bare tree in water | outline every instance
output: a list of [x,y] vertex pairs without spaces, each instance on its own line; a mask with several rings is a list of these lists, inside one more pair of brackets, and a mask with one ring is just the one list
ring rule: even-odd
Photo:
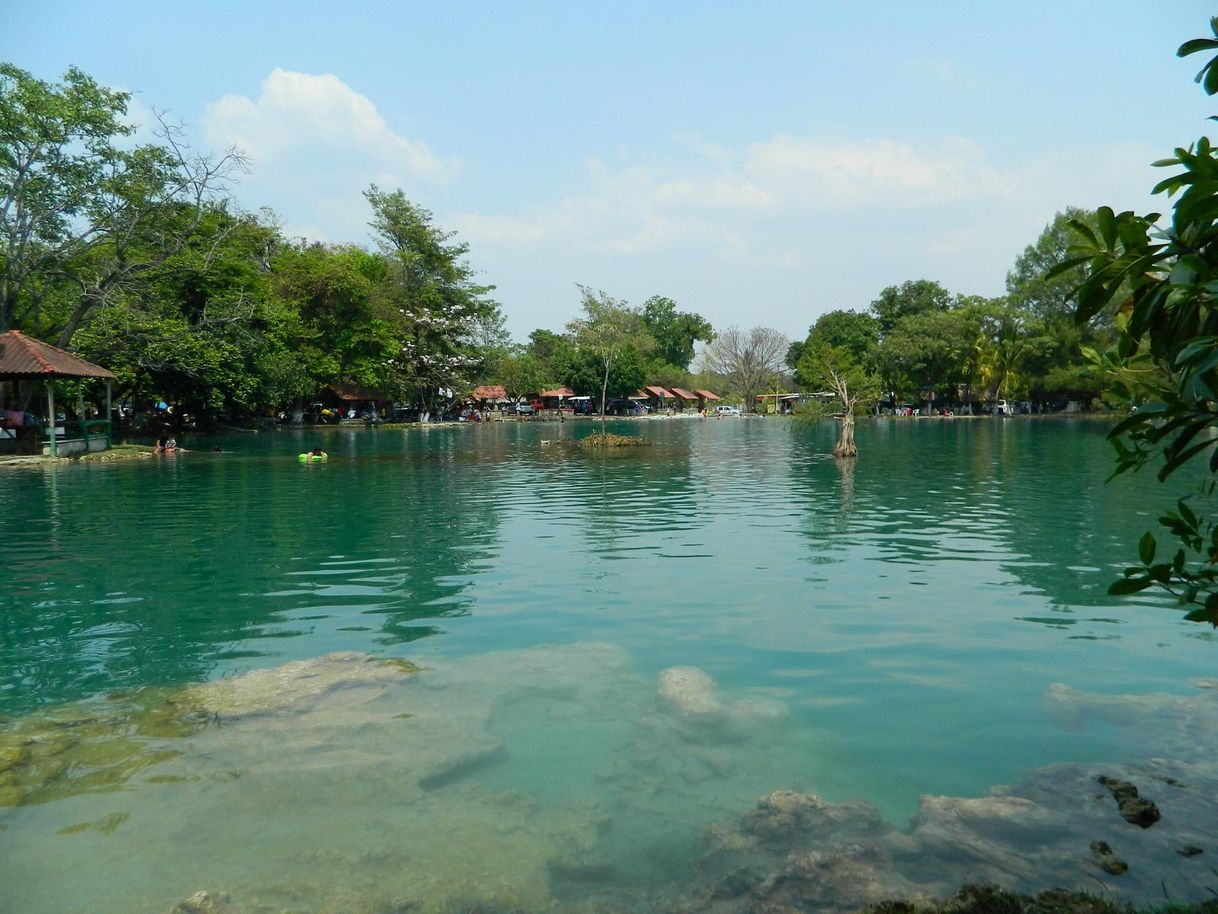
[[833,346],[813,334],[806,345],[797,367],[797,379],[814,390],[828,388],[840,405],[840,411],[832,415],[840,424],[838,441],[833,450],[836,458],[857,458],[858,450],[854,436],[856,407],[859,403],[873,400],[879,395],[878,379],[857,362],[845,348]]

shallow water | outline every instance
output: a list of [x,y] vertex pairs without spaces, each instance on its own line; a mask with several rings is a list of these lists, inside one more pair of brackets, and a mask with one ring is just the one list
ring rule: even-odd
[[[1127,761],[1154,754],[1154,730],[1053,713],[1053,683],[1086,693],[1190,693],[1189,677],[1214,675],[1214,638],[1163,604],[1110,600],[1104,590],[1168,498],[1150,479],[1104,482],[1112,467],[1102,422],[888,420],[860,425],[857,466],[829,459],[833,427],[756,419],[635,422],[652,447],[602,458],[569,451],[559,441],[595,430],[583,423],[273,433],[184,442],[200,450],[145,460],[0,470],[0,736],[26,753],[0,777],[0,897],[20,912],[161,912],[203,887],[291,910],[386,910],[405,899],[445,911],[489,902],[532,909],[618,889],[660,887],[683,880],[711,825],[738,815],[779,787],[874,803],[889,821],[903,824],[924,794],[970,796],[1053,762]],[[424,672],[391,681],[342,680],[324,694],[232,716],[187,696],[195,683],[234,681],[336,651],[415,661]],[[716,680],[713,715],[691,717],[657,696],[661,670],[697,666]],[[300,465],[294,456],[319,441],[332,455],[327,465]]]

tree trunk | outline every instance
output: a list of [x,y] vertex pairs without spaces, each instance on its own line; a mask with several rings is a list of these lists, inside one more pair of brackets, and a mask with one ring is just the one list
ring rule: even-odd
[[855,423],[852,409],[839,416],[840,426],[840,432],[839,439],[833,451],[834,458],[852,458],[857,457],[858,451],[854,439],[854,427]]
[[600,433],[603,440],[605,433],[605,415],[607,392],[607,385],[611,361],[607,358],[605,361],[605,372],[603,378],[602,393],[600,413]]
[[854,439],[854,407],[857,400],[850,397],[845,377],[831,370],[830,375],[831,386],[843,404],[843,413],[838,417],[841,424],[838,442],[833,451],[835,458],[857,458],[858,451]]

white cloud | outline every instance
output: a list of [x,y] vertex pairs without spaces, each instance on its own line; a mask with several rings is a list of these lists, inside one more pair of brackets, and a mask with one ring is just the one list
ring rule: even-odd
[[775,204],[774,195],[765,188],[754,183],[726,178],[713,178],[703,182],[681,179],[663,182],[656,187],[657,202],[670,205],[726,209],[734,208],[751,209],[767,209]]
[[[684,141],[668,160],[607,162],[597,157],[586,162],[582,181],[561,199],[534,202],[527,212],[492,215],[471,213],[461,216],[458,228],[471,244],[517,246],[543,243],[572,250],[630,257],[700,251],[709,256],[767,269],[794,269],[808,261],[807,248],[834,244],[832,226],[844,220],[887,221],[898,211],[907,219],[961,207],[1006,205],[1019,186],[1019,175],[991,164],[982,148],[965,139],[947,138],[924,147],[892,139],[835,142],[781,135],[733,150],[715,144]],[[946,255],[951,248],[940,240],[933,252]]]
[[[734,148],[680,141],[661,154],[592,159],[548,200],[534,195],[517,208],[506,205],[498,215],[466,214],[458,225],[474,257],[494,266],[489,278],[504,288],[536,286],[535,276],[544,272],[562,297],[545,304],[546,316],[513,317],[513,331],[560,325],[575,305],[567,292],[576,281],[595,285],[623,298],[640,301],[660,290],[718,324],[741,323],[742,303],[762,303],[767,322],[797,335],[824,309],[864,307],[884,286],[925,275],[965,294],[998,295],[1016,257],[1066,205],[1094,206],[1104,202],[1145,209],[1145,189],[1155,177],[1145,165],[1152,151],[1113,143],[1100,150],[1057,147],[1035,158],[1013,159],[1008,150],[989,149],[960,136],[921,143],[898,137],[833,141],[784,134]],[[510,317],[514,310],[510,292],[503,300]],[[528,308],[543,308],[530,291]]]
[[484,244],[508,247],[532,246],[545,240],[549,234],[545,225],[519,218],[500,216],[490,216],[477,213],[458,213],[454,218],[453,226],[463,240],[475,246]]
[[269,202],[283,217],[290,233],[302,233],[305,226],[326,226],[324,240],[354,240],[363,235],[368,213],[360,194],[372,182],[390,190],[446,181],[458,172],[458,161],[434,154],[425,142],[403,136],[388,125],[372,101],[331,74],[308,74],[275,68],[262,83],[257,98],[230,94],[207,106],[202,121],[207,143],[213,148],[237,147],[251,158],[252,174],[243,184],[249,196]]
[[285,234],[332,241],[363,241],[370,213],[361,193],[370,183],[404,192],[436,213],[436,222],[470,244],[470,262],[500,288],[513,331],[560,325],[572,315],[574,283],[588,283],[634,301],[662,291],[721,325],[741,322],[741,308],[765,302],[766,322],[797,334],[823,309],[865,306],[884,285],[926,275],[964,293],[998,294],[1013,259],[1060,208],[1109,202],[1142,208],[1137,191],[1152,182],[1149,151],[1107,144],[1100,150],[1057,147],[1035,159],[1014,160],[1009,150],[988,149],[964,136],[919,141],[900,136],[827,138],[784,134],[728,145],[685,134],[642,152],[619,149],[585,161],[581,169],[555,168],[565,179],[536,185],[526,196],[487,205],[505,184],[495,172],[493,150],[471,149],[471,172],[480,165],[485,183],[471,191],[479,174],[459,174],[457,160],[436,155],[422,139],[407,138],[388,124],[372,102],[335,77],[274,70],[255,97],[228,95],[210,106],[203,120],[209,147],[242,146],[253,158],[253,172],[240,188],[243,199],[269,204],[282,218]]
[[767,142],[749,146],[745,170],[753,178],[784,199],[794,202],[816,202],[837,206],[877,203],[906,205],[967,198],[1005,196],[1012,191],[1010,179],[986,162],[984,152],[969,140],[951,137],[925,148],[890,139],[833,142],[780,135]]

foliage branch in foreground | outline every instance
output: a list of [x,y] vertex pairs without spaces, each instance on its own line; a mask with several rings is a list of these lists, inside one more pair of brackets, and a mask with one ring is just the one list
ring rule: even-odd
[[[1049,278],[1085,263],[1088,277],[1077,287],[1077,321],[1088,321],[1114,300],[1120,303],[1121,332],[1115,349],[1091,357],[1113,378],[1113,392],[1131,403],[1145,402],[1108,434],[1117,454],[1115,476],[1157,462],[1160,482],[1194,460],[1206,460],[1208,470],[1192,495],[1179,501],[1158,520],[1179,546],[1169,557],[1162,557],[1155,536],[1147,531],[1139,542],[1139,563],[1108,589],[1111,595],[1127,595],[1153,587],[1164,588],[1190,609],[1185,618],[1218,626],[1218,527],[1211,515],[1218,461],[1218,163],[1218,152],[1204,136],[1188,148],[1177,148],[1172,157],[1154,163],[1157,167],[1181,169],[1156,185],[1153,192],[1176,196],[1168,226],[1158,228],[1159,214],[1138,215],[1100,207],[1095,231],[1079,220],[1072,224],[1080,239],[1075,256],[1048,273]],[[1210,21],[1213,37],[1186,42],[1176,52],[1182,57],[1203,51],[1218,51],[1218,19]],[[1218,58],[1214,56],[1196,77],[1208,95],[1218,94]]]

